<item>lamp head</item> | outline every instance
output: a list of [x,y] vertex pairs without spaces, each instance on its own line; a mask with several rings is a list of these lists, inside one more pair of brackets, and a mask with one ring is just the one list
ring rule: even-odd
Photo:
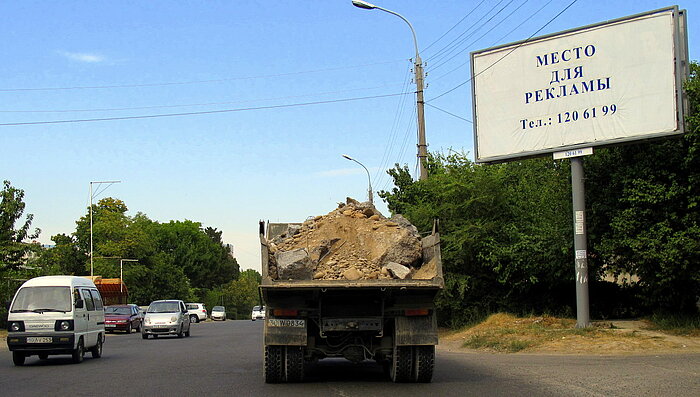
[[368,9],[374,9],[377,7],[376,6],[372,4],[362,0],[352,0],[352,4],[357,7],[359,8]]
[[342,154],[342,158],[343,157],[348,160],[353,161],[354,159],[349,156],[345,154]]

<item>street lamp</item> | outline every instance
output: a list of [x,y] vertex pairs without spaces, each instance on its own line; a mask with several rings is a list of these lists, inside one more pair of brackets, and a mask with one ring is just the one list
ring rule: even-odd
[[373,193],[371,183],[371,178],[368,169],[361,163],[357,160],[345,154],[342,154],[342,158],[343,157],[348,160],[353,161],[357,163],[363,167],[367,173],[368,179],[368,195],[370,204],[373,204]]
[[415,31],[410,22],[403,16],[395,12],[375,5],[362,0],[352,0],[352,4],[358,8],[367,9],[377,9],[397,16],[407,23],[412,33],[414,42],[415,50],[414,68],[416,87],[417,87],[416,94],[418,134],[418,149],[419,171],[420,169],[419,179],[423,180],[427,179],[427,170],[425,165],[427,158],[427,146],[425,134],[424,99],[423,86],[424,82],[422,62],[419,53]]
[[123,263],[126,262],[138,262],[138,260],[136,259],[120,259],[120,293],[122,292],[123,280]]
[[90,265],[91,271],[90,273],[91,279],[94,277],[93,272],[93,201],[94,197],[93,192],[93,184],[110,184],[119,183],[122,181],[91,181],[90,184],[90,244]]

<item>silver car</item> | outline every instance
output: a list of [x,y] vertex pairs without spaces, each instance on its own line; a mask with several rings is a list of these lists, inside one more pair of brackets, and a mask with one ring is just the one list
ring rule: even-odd
[[190,320],[187,309],[183,301],[179,300],[159,300],[151,303],[146,312],[141,330],[142,338],[146,340],[150,334],[156,339],[159,335],[176,335],[179,337],[185,336],[190,337]]

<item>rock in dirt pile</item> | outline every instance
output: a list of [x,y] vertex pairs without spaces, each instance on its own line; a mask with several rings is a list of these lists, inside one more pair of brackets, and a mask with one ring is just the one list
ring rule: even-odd
[[269,252],[269,274],[273,279],[288,280],[343,280],[412,279],[422,262],[422,251],[421,238],[415,226],[399,215],[387,219],[368,202],[361,203],[349,197],[345,203],[341,203],[338,208],[328,214],[309,219],[301,224],[290,225],[287,231],[268,242]]

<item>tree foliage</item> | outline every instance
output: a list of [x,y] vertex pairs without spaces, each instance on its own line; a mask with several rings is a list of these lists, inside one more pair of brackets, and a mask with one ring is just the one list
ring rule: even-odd
[[25,208],[24,197],[24,191],[16,188],[11,185],[10,181],[6,180],[3,183],[3,188],[0,192],[0,270],[15,270],[24,263],[24,258],[32,247],[25,240],[38,238],[40,231],[37,227],[32,233],[30,229],[33,218],[33,214],[28,214],[23,224],[17,229],[15,229],[15,223],[22,217]]
[[690,114],[686,121],[686,132],[683,136],[647,143],[615,147],[599,151],[586,162],[588,200],[591,210],[590,223],[592,260],[601,268],[615,275],[630,274],[640,277],[636,284],[639,301],[650,309],[694,312],[700,291],[700,94],[699,64],[693,62],[686,90],[690,105]]
[[433,220],[439,218],[446,287],[438,302],[442,318],[457,323],[466,323],[494,310],[539,310],[562,311],[562,304],[552,300],[552,295],[559,297],[563,285],[573,279],[571,260],[566,256],[571,246],[570,206],[567,186],[568,168],[564,163],[541,159],[489,166],[476,165],[459,152],[448,155],[432,154],[428,163],[429,176],[428,180],[413,182],[406,167],[397,167],[389,171],[397,186],[390,192],[380,192],[393,213],[401,212],[421,230],[430,231]]

